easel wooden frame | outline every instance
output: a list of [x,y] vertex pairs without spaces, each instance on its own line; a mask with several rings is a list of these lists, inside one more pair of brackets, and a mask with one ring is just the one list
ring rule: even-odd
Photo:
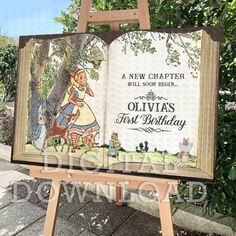
[[[160,179],[156,178],[132,176],[116,174],[101,173],[85,172],[77,170],[72,170],[60,169],[56,171],[48,168],[46,172],[42,167],[31,166],[27,166],[30,170],[30,176],[36,178],[51,179],[52,183],[45,221],[43,235],[46,236],[52,236],[54,233],[56,219],[62,181],[73,182],[80,182],[99,183],[107,185],[112,183],[116,188],[116,201],[117,205],[122,205],[122,189],[121,184],[127,187],[136,189],[140,188],[150,190],[156,190],[158,193],[158,201],[160,213],[161,227],[163,236],[174,236],[170,204],[169,195],[177,193],[178,182],[175,180]],[[89,24],[109,24],[111,31],[118,31],[121,23],[140,23],[140,29],[146,30],[150,29],[150,25],[148,5],[148,0],[137,0],[138,4],[138,9],[97,12],[90,12],[92,4],[92,0],[82,0],[81,2],[80,17],[77,32],[86,32]]]

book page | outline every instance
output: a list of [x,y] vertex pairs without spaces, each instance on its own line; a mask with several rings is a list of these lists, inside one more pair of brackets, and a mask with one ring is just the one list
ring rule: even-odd
[[[47,39],[41,39],[36,37],[33,44],[30,80],[31,85],[28,109],[28,121],[27,142],[25,146],[27,152],[53,156],[58,157],[56,162],[65,165],[70,165],[91,167],[102,166],[103,160],[104,129],[105,111],[106,80],[107,70],[107,47],[105,42],[97,36],[90,34],[77,34],[65,37],[65,36]],[[55,158],[50,158],[47,164],[55,164]]]
[[187,33],[173,33],[137,31],[123,34],[109,46],[109,61],[108,84],[107,102],[105,142],[107,146],[106,155],[106,160],[107,168],[118,170],[124,170],[127,166],[125,162],[129,163],[127,171],[148,172],[161,173],[164,169],[173,168],[173,166],[190,168],[196,167],[197,157],[198,133],[199,100],[200,84],[200,65],[201,37],[202,31],[198,31]]

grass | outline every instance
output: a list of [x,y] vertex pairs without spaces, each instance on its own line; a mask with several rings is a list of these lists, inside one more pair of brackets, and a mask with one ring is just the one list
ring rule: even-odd
[[[174,155],[158,153],[159,152],[146,152],[140,153],[142,152],[128,151],[127,152],[121,151],[119,153],[119,157],[115,158],[111,157],[108,157],[108,148],[94,147],[86,153],[87,149],[84,147],[79,148],[81,149],[76,150],[76,153],[69,153],[71,157],[76,158],[83,158],[86,160],[93,162],[98,165],[104,166],[108,166],[110,164],[122,162],[148,163],[150,164],[167,165],[172,164],[183,167],[196,167],[196,157],[189,158],[188,162],[182,162],[179,157]],[[66,144],[62,153],[61,150],[61,146],[57,146],[58,151],[57,155],[59,154],[62,158],[66,155],[68,147]],[[26,144],[26,152],[33,152],[38,153],[40,152],[30,144]],[[55,150],[53,146],[48,146],[45,151],[55,153]]]

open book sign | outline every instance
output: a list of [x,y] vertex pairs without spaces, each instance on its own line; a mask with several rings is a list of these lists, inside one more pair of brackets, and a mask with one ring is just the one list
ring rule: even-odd
[[206,28],[174,29],[155,31],[136,31],[120,33],[84,33],[64,35],[24,36],[20,38],[20,48],[16,108],[14,146],[12,157],[12,161],[18,163],[41,165],[46,164],[54,167],[86,169],[136,175],[165,176],[178,178],[203,179],[210,180],[214,178],[214,171],[216,152],[216,131],[219,57],[220,33],[217,27],[207,27]]

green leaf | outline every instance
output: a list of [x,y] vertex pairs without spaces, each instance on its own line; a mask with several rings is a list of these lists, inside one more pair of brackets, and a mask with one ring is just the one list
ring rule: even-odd
[[236,180],[236,167],[234,166],[232,166],[229,172],[228,178],[231,180]]
[[92,68],[90,71],[90,78],[97,81],[98,79],[99,81],[99,74],[96,70]]

